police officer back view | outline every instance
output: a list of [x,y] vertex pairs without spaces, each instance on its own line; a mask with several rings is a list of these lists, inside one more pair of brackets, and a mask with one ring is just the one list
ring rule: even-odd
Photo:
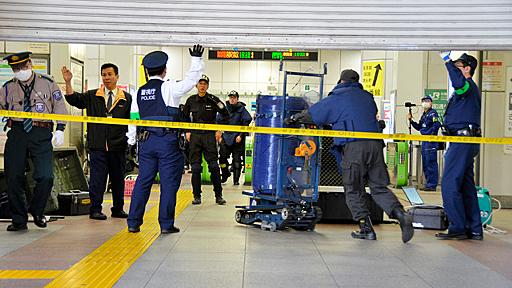
[[[220,144],[219,161],[222,172],[222,183],[226,182],[230,176],[228,159],[232,154],[233,182],[234,185],[238,185],[242,167],[242,158],[245,151],[245,141],[246,133],[234,132],[222,132],[222,140]],[[223,115],[218,115],[217,121],[222,124],[248,126],[251,122],[252,118],[246,108],[244,103],[239,101],[239,95],[237,91],[231,91],[228,96],[230,98],[226,102],[226,106],[230,114],[229,119],[223,124],[224,119]]]
[[[26,230],[28,218],[25,191],[25,170],[28,158],[32,159],[34,166],[33,177],[36,183],[33,196],[28,206],[28,212],[32,214],[36,226],[43,228],[47,226],[46,219],[43,215],[45,207],[53,186],[53,152],[52,143],[57,147],[64,143],[64,134],[65,124],[61,121],[57,121],[57,126],[52,139],[53,122],[34,119],[24,119],[10,118],[6,125],[12,129],[7,134],[8,138],[5,147],[4,156],[7,184],[7,190],[10,208],[12,213],[12,224],[7,227],[7,231],[15,231]],[[23,52],[14,54],[5,57],[16,76],[5,83],[0,91],[0,109],[30,112],[68,114],[60,89],[51,77],[33,72],[30,56],[31,52]]]
[[[426,180],[426,185],[420,190],[429,191],[435,191],[438,184],[438,172],[437,153],[439,146],[439,142],[422,142],[422,159],[423,169]],[[436,110],[432,108],[432,99],[430,96],[426,96],[421,99],[424,112],[419,122],[418,123],[412,120],[412,115],[408,114],[408,118],[411,123],[411,125],[423,135],[437,135],[440,127],[441,127],[438,114]]]
[[[222,191],[220,169],[218,162],[218,156],[217,143],[215,131],[196,130],[187,133],[187,139],[190,143],[190,156],[189,160],[191,164],[192,176],[191,180],[193,189],[194,199],[192,204],[196,205],[201,204],[201,176],[202,168],[201,163],[203,154],[207,162],[211,180],[213,185],[217,204],[222,205],[226,203],[222,196]],[[216,123],[217,112],[228,118],[229,113],[224,104],[219,98],[207,92],[209,84],[209,78],[204,74],[197,84],[198,94],[193,95],[188,98],[184,106],[184,111],[185,117],[191,117],[192,123],[203,123],[212,124]]]
[[[160,187],[159,222],[162,234],[175,233],[180,231],[174,225],[176,194],[180,186],[184,162],[183,153],[179,146],[178,131],[174,129],[150,127],[141,127],[139,135],[139,172],[132,195],[130,209],[127,223],[129,232],[135,233],[140,231],[146,204],[148,200],[153,182],[158,172],[160,173]],[[143,65],[149,78],[148,82],[138,89],[136,101],[132,102],[131,114],[133,119],[168,121],[182,121],[181,112],[179,108],[179,103],[182,96],[194,87],[201,75],[203,68],[203,62],[201,58],[204,50],[201,45],[195,45],[193,49],[189,50],[192,57],[191,67],[184,80],[179,82],[169,81],[163,81],[166,74],[166,65],[168,58],[167,54],[161,51],[155,51],[148,54],[143,58]],[[135,144],[135,127],[130,125],[128,135],[129,144]]]
[[[443,204],[449,220],[448,232],[435,234],[440,239],[466,239],[483,240],[483,231],[474,178],[474,158],[479,154],[479,144],[450,143],[445,155],[445,165],[442,182],[442,190]],[[481,98],[479,89],[472,78],[477,66],[477,60],[472,56],[464,53],[460,58],[454,61],[450,60],[450,52],[440,52],[441,56],[445,62],[452,85],[455,90],[448,103],[444,118],[445,134],[456,136],[481,137],[480,123],[481,115]]]
[[[366,179],[370,188],[371,196],[376,202],[390,217],[398,220],[402,231],[402,239],[404,243],[412,239],[414,233],[411,216],[406,214],[403,207],[389,188],[389,177],[383,154],[383,145],[382,140],[335,138],[334,145],[343,147],[342,167],[343,183],[346,195],[347,204],[351,211],[354,219],[359,222],[360,230],[352,232],[352,238],[376,240],[376,234],[372,225],[366,201],[367,195],[365,189]],[[382,133],[382,129],[376,117],[377,113],[377,108],[372,94],[364,90],[359,81],[359,74],[352,70],[344,70],[341,74],[339,83],[327,97],[310,107],[308,112],[304,112],[292,116],[292,120],[304,118],[309,118],[318,126],[328,125],[332,124],[332,130]]]

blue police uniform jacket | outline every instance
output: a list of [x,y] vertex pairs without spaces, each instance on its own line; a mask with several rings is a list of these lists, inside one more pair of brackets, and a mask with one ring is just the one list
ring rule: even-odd
[[[321,126],[331,124],[333,130],[383,133],[377,120],[377,107],[372,94],[364,90],[360,83],[354,83],[342,83],[337,85],[329,94],[329,96],[323,99],[309,108],[309,112],[316,125]],[[334,138],[334,145],[343,145],[349,142],[366,140],[368,139],[338,138]]]
[[[229,117],[227,121],[223,115],[217,114],[217,123],[222,124],[233,125],[248,126],[252,122],[252,118],[250,114],[245,107],[247,105],[243,102],[239,102],[235,105],[231,105],[228,100],[226,103],[226,107],[229,112]],[[236,142],[235,140],[237,136],[245,136],[244,133],[236,132],[224,132],[222,135],[224,141],[228,146],[232,146]]]
[[478,88],[472,78],[466,78],[462,73],[455,65],[453,61],[445,62],[452,85],[455,90],[448,103],[444,117],[444,124],[448,131],[454,131],[467,128],[471,125],[474,127],[480,127],[481,122],[481,96]]
[[166,106],[161,93],[161,88],[163,81],[159,79],[150,79],[146,84],[139,88],[137,96],[137,103],[139,110],[140,116],[142,120],[149,120],[172,121],[180,121],[180,112],[179,108],[175,107]]
[[411,125],[423,135],[437,135],[441,125],[439,121],[439,117],[437,111],[434,109],[428,109],[430,110],[424,112],[419,122],[418,123],[414,122],[411,122]]

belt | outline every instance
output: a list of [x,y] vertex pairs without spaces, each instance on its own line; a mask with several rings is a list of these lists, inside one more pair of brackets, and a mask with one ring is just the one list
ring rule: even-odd
[[141,129],[144,131],[147,131],[151,133],[165,134],[166,133],[177,133],[178,131],[177,129],[169,128],[165,128],[149,127],[145,127]]
[[[33,121],[32,121],[32,126],[34,127],[47,128],[53,130],[53,127],[54,123],[52,122]],[[23,125],[23,121],[16,121],[9,119],[7,121],[7,127],[11,128],[12,127],[18,125],[22,126]]]
[[480,137],[482,136],[480,128],[474,128],[472,129],[468,128],[464,128],[462,129],[454,130],[450,130],[448,134],[450,134],[447,136],[456,136],[475,137]]

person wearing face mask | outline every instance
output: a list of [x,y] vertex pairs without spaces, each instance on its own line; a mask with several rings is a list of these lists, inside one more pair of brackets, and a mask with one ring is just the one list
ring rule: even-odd
[[[435,191],[438,184],[438,173],[437,152],[440,144],[436,142],[422,142],[422,157],[423,171],[425,176],[426,182],[425,186],[420,190],[429,191]],[[438,114],[436,110],[432,108],[432,99],[430,96],[426,96],[421,99],[424,111],[419,122],[415,122],[411,114],[408,114],[408,119],[411,123],[411,125],[423,135],[437,135],[441,126]]]
[[[9,118],[6,126],[12,129],[8,130],[4,153],[4,164],[6,176],[9,205],[12,213],[12,224],[7,227],[7,231],[16,231],[27,230],[28,212],[33,216],[35,225],[41,228],[48,227],[43,213],[53,186],[53,146],[57,147],[64,144],[64,135],[65,123],[57,120],[56,131],[52,121],[45,121],[37,119],[31,119]],[[0,109],[29,112],[56,114],[68,114],[60,89],[50,76],[33,72],[32,68],[31,53],[27,51],[8,55],[2,59],[6,60],[14,73],[14,78],[6,82],[0,90]],[[25,182],[25,170],[29,157],[32,161],[34,166],[33,178],[36,183],[30,203],[26,203]]]
[[[87,143],[90,159],[90,196],[91,200],[90,219],[101,220],[106,220],[107,216],[102,213],[103,198],[108,174],[111,183],[113,204],[111,216],[115,218],[127,218],[128,214],[123,210],[124,202],[124,178],[126,162],[127,137],[128,125],[111,125],[87,123]],[[90,90],[84,93],[74,91],[71,82],[73,75],[67,67],[63,66],[61,70],[66,86],[65,100],[71,105],[80,109],[86,109],[87,116],[130,119],[130,113],[132,98],[130,94],[116,87],[119,79],[119,71],[117,66],[111,63],[104,63],[100,70],[104,88]]]
[[[234,132],[223,132],[220,144],[219,161],[222,174],[221,182],[225,183],[230,176],[228,159],[232,154],[233,182],[234,185],[238,185],[242,167],[242,158],[245,151],[245,141],[246,133]],[[252,121],[252,117],[245,107],[245,103],[239,101],[239,96],[238,92],[233,90],[228,94],[228,101],[226,101],[226,107],[229,112],[229,118],[225,118],[222,114],[217,115],[217,122],[222,124],[248,126]]]
[[[480,144],[450,143],[445,155],[445,164],[441,187],[442,191],[443,205],[448,217],[449,224],[447,233],[439,233],[435,236],[441,240],[461,240],[466,239],[483,240],[483,231],[474,177],[474,158],[479,154]],[[449,100],[444,117],[444,134],[451,136],[466,137],[481,137],[482,133],[480,128],[481,118],[481,95],[478,87],[472,78],[477,67],[478,62],[476,58],[465,53],[456,60],[450,60],[450,51],[444,51],[439,53],[445,63],[454,91]]]

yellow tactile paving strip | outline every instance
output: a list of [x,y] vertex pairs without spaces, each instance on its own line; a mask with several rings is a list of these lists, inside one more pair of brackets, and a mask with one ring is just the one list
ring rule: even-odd
[[57,277],[64,272],[61,270],[0,270],[0,279],[52,279]]
[[[112,287],[117,281],[129,268],[150,246],[160,234],[160,228],[158,222],[158,205],[145,214],[144,222],[139,233],[128,233],[127,228],[124,229],[99,247],[90,254],[61,274],[45,287]],[[190,190],[179,190],[177,196],[176,215],[179,215],[191,202],[192,198],[192,194]]]

